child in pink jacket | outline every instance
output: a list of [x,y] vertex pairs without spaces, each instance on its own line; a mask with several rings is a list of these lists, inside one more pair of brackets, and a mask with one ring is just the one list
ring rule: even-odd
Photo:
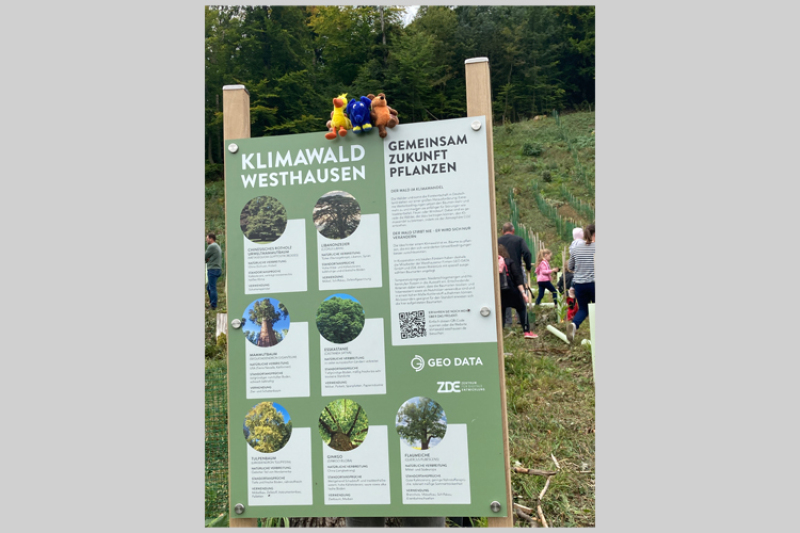
[[540,249],[537,255],[537,265],[535,272],[539,290],[535,305],[539,305],[545,291],[548,290],[552,293],[554,304],[557,305],[557,292],[551,281],[551,273],[560,271],[558,267],[550,268],[549,260],[552,258],[552,252],[548,249]]

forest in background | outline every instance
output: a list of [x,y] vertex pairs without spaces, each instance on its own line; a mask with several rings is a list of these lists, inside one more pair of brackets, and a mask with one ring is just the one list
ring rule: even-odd
[[344,92],[357,99],[360,95],[385,93],[390,106],[398,110],[401,124],[466,116],[465,59],[486,56],[491,65],[494,123],[505,124],[562,110],[593,110],[595,97],[594,6],[421,6],[411,23],[404,27],[405,6],[205,6],[205,95],[206,181],[222,180],[222,86],[242,83],[250,93],[252,137],[324,131],[334,97]]

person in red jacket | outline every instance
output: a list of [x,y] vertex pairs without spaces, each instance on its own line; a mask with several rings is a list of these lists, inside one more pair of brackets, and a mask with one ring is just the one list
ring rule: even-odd
[[570,287],[568,291],[568,296],[566,302],[568,307],[567,316],[567,322],[571,322],[579,309],[575,295],[574,288]]

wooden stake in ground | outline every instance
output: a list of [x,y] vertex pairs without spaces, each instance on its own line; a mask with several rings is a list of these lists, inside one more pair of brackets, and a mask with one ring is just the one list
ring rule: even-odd
[[[492,106],[489,64],[488,57],[466,59],[465,63],[467,116],[485,116],[485,122],[487,145],[488,172],[489,178],[488,191],[490,201],[493,257],[497,257],[497,231],[494,171]],[[504,459],[507,466],[510,462],[510,453],[508,443],[508,427],[506,407],[505,369],[502,328],[502,314],[500,302],[499,275],[497,261],[493,261],[494,267],[496,324],[497,330],[499,375],[501,398],[502,437],[504,445]],[[513,527],[513,514],[510,470],[506,467],[506,501],[501,503],[507,517],[487,517],[488,527]]]
[[[225,140],[246,138],[250,138],[250,105],[249,94],[244,85],[225,85],[223,89],[223,135]],[[230,514],[229,527],[257,527],[257,518],[236,518]],[[233,446],[229,431],[229,453]],[[231,481],[232,477],[229,469],[228,475],[229,487],[232,485]],[[228,228],[226,226],[226,242],[230,242],[227,237]],[[230,406],[230,386],[228,392],[229,396],[228,401]],[[229,150],[224,150],[226,158]],[[228,383],[232,381],[229,374]],[[227,257],[227,246],[225,252]]]

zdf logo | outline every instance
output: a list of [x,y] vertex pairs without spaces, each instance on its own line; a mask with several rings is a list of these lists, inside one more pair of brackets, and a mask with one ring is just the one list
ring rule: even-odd
[[418,372],[424,368],[425,364],[424,360],[421,356],[417,355],[415,355],[415,356],[411,361],[411,365],[414,370]]

